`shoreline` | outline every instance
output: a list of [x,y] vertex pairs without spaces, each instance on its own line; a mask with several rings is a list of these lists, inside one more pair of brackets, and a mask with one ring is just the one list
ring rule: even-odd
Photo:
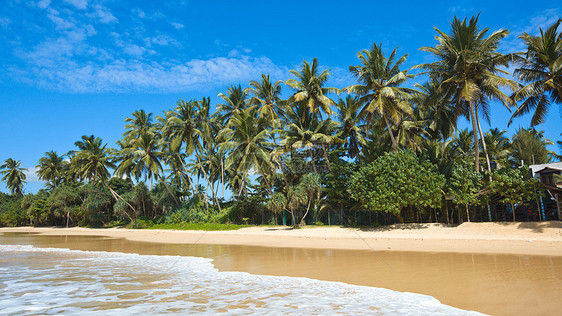
[[456,227],[449,227],[439,224],[403,224],[374,228],[317,227],[313,226],[295,230],[282,226],[259,226],[230,231],[211,231],[104,228],[5,227],[0,229],[0,233],[9,232],[36,233],[44,235],[67,235],[100,236],[126,239],[132,241],[179,244],[189,244],[236,245],[289,248],[333,249],[354,250],[389,251],[440,252],[529,255],[562,256],[562,223],[555,221],[550,222],[464,223]]

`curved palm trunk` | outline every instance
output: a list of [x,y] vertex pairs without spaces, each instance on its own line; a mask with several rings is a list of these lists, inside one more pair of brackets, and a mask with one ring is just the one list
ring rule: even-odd
[[478,134],[477,119],[475,113],[474,105],[472,101],[469,101],[469,107],[472,124],[473,130],[474,143],[475,161],[475,168],[476,172],[480,172],[479,167],[479,143]]
[[[127,201],[124,199],[112,189],[111,188],[108,184],[105,184],[106,187],[114,197],[116,200],[120,199],[124,201],[133,211],[134,212],[136,211],[134,207]],[[132,217],[125,211],[125,215],[131,220],[129,221],[133,221]]]
[[489,174],[489,178],[490,182],[492,182],[491,169],[490,161],[487,149],[487,145],[486,145],[483,133],[481,127],[478,114],[478,110],[479,109],[475,108],[475,112],[477,120],[477,124],[479,133],[482,143],[483,149],[486,159],[488,172]]
[[302,218],[301,219],[300,224],[298,225],[302,226],[306,226],[306,224],[305,219],[309,211],[311,204],[312,200],[309,196],[309,199],[306,211]]
[[397,144],[394,136],[392,132],[391,127],[387,118],[385,114],[383,112],[382,115],[384,119],[386,125],[389,132],[389,133],[391,140],[392,144],[392,148],[394,152],[397,152]]

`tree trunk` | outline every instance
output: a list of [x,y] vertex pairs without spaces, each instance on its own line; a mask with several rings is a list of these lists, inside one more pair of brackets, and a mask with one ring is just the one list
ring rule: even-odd
[[469,101],[469,107],[472,124],[473,130],[474,145],[475,161],[475,168],[476,172],[480,173],[479,166],[479,148],[478,144],[479,144],[478,134],[477,119],[475,113],[474,105],[472,101]]
[[392,148],[394,152],[397,152],[397,144],[393,134],[388,120],[385,114],[383,112],[382,115],[384,119],[386,125],[391,139],[392,144]]
[[312,199],[310,197],[309,199],[306,211],[302,218],[301,217],[300,226],[306,226],[305,219],[309,211],[311,204]]
[[[197,146],[195,146],[195,155],[202,171],[208,184],[210,184],[210,180],[205,170],[201,164],[201,162],[199,158],[198,149],[197,151]],[[212,185],[211,184],[211,189],[213,196],[214,199],[217,204],[219,211],[220,213],[221,211],[221,207],[216,196],[215,191]]]
[[510,203],[512,210],[513,218],[513,222],[517,221],[516,220],[515,215],[515,211],[514,204],[512,203]]
[[489,181],[492,182],[491,169],[490,161],[489,156],[487,150],[487,146],[485,142],[485,140],[481,127],[479,120],[478,113],[478,108],[475,108],[475,112],[477,120],[477,124],[479,133],[481,140],[487,164],[488,173],[489,177]]
[[470,222],[469,207],[469,205],[467,204],[465,205],[466,209],[467,217],[467,221]]

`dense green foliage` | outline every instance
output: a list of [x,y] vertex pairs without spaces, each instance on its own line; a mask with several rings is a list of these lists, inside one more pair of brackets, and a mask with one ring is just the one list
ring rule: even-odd
[[434,208],[440,206],[442,191],[445,181],[444,177],[437,172],[437,168],[428,161],[419,159],[412,151],[400,151],[399,152],[387,153],[377,159],[372,163],[359,169],[352,177],[349,183],[349,189],[351,197],[360,202],[363,207],[375,211],[391,213],[403,218],[401,212],[407,208],[415,207],[420,208],[429,207]]
[[[448,33],[437,29],[436,45],[420,48],[435,58],[430,62],[403,70],[408,54],[401,56],[396,48],[386,52],[379,43],[358,53],[356,63],[348,68],[357,83],[340,89],[326,86],[333,74],[315,59],[289,71],[290,79],[275,82],[266,74],[250,82],[248,89],[237,83],[218,95],[220,104],[212,104],[209,96],[194,100],[179,100],[174,107],[157,115],[138,109],[125,119],[124,133],[114,148],[95,135],[85,135],[75,142],[75,150],[60,155],[53,151],[46,152],[36,167],[38,176],[47,186],[36,194],[23,195],[27,171],[13,158],[6,159],[0,167],[0,175],[12,195],[3,194],[0,203],[0,225],[60,225],[155,227],[205,227],[200,223],[275,224],[286,215],[294,227],[317,223],[362,225],[400,221],[425,221],[462,222],[461,207],[466,211],[466,219],[483,218],[482,206],[490,207],[498,203],[510,203],[514,220],[516,204],[535,203],[536,183],[519,175],[518,166],[549,162],[560,157],[546,148],[553,143],[536,130],[522,128],[509,140],[499,128],[482,131],[480,118],[490,119],[490,100],[498,100],[514,112],[514,117],[535,110],[531,125],[541,123],[550,105],[559,102],[562,79],[559,21],[537,36],[521,35],[527,53],[503,54],[497,50],[509,32],[504,29],[492,31],[479,25],[476,15],[470,19],[453,18]],[[473,130],[458,130],[457,121],[462,115],[470,121]],[[524,86],[506,77],[514,60],[516,77]],[[416,84],[414,71],[421,69],[428,81]]]

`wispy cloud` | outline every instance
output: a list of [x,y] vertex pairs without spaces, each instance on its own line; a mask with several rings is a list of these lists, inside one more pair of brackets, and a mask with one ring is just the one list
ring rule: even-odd
[[79,9],[83,10],[87,8],[88,2],[87,0],[63,0],[67,3],[70,4]]
[[33,182],[43,182],[43,181],[39,179],[37,174],[38,168],[36,167],[28,167],[27,170],[24,171],[25,177],[26,175],[26,180],[28,183]]
[[502,42],[501,49],[502,51],[511,53],[524,51],[525,47],[522,41],[517,37],[526,32],[531,35],[536,35],[540,34],[540,28],[545,29],[555,23],[560,18],[561,14],[560,9],[549,9],[530,15],[528,19],[514,23],[514,27],[510,28],[510,35]]
[[183,29],[185,27],[184,24],[176,22],[171,22],[171,24],[174,28],[179,29]]

